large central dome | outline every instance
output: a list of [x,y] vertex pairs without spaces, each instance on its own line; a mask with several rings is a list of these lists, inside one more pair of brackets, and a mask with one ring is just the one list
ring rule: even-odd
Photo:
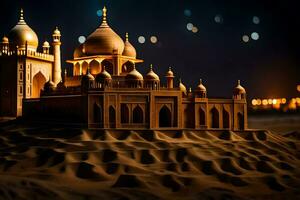
[[104,6],[103,13],[103,20],[101,26],[96,29],[87,39],[83,46],[84,51],[85,55],[89,56],[96,55],[105,55],[118,54],[122,54],[124,49],[124,43],[120,36],[111,29],[108,25],[106,19],[106,9]]

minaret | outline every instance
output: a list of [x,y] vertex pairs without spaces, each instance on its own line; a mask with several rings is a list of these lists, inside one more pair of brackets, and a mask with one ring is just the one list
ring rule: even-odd
[[174,88],[174,73],[172,71],[171,67],[170,67],[168,72],[167,73],[165,77],[167,78],[167,88],[170,89]]
[[57,27],[56,28],[52,36],[53,36],[53,51],[54,57],[53,74],[52,79],[55,85],[56,85],[60,82],[62,78],[61,77],[61,52],[60,48],[61,44],[61,34]]

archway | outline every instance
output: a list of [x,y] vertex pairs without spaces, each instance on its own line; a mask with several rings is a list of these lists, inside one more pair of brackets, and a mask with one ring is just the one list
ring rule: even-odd
[[223,110],[223,128],[230,128],[230,119],[229,121],[230,118],[229,114],[224,108]]
[[110,61],[106,60],[104,60],[101,64],[102,69],[106,68],[104,69],[111,74],[112,76],[113,74],[113,70],[114,72],[113,65]]
[[132,71],[134,67],[134,63],[133,63],[129,61],[125,62],[122,66],[122,73],[128,73]]
[[199,113],[200,121],[199,119],[200,125],[201,126],[205,126],[206,124],[206,120],[205,111],[201,108],[199,109]]
[[133,113],[133,123],[143,123],[144,121],[143,111],[142,108],[138,105],[134,108]]
[[88,63],[87,62],[83,62],[82,65],[82,70],[81,75],[85,75],[87,72],[88,67]]
[[46,82],[46,78],[44,76],[41,72],[38,72],[33,78],[33,83],[32,98],[39,98],[40,96],[41,89],[43,88]]
[[166,127],[172,127],[171,118],[172,117],[171,112],[167,106],[163,106],[160,111],[159,114],[159,127],[163,128]]
[[211,128],[219,128],[219,114],[218,110],[214,107],[210,112],[211,122]]
[[93,109],[94,115],[94,123],[101,124],[103,123],[103,114],[101,106],[96,103],[94,105],[94,111]]
[[74,72],[73,70],[74,76],[79,76],[80,74],[80,63],[76,63],[74,66]]
[[244,130],[245,126],[244,125],[244,115],[242,113],[238,113],[238,129],[240,130]]
[[121,104],[121,123],[129,123],[129,109],[127,105],[125,104]]
[[184,128],[189,128],[190,127],[189,114],[189,110],[187,109],[184,110],[184,116],[183,114],[184,118]]
[[92,75],[96,75],[100,73],[101,71],[100,63],[98,61],[94,60],[92,62],[91,60],[90,67],[90,72]]
[[110,106],[109,109],[109,127],[111,128],[115,128],[116,126],[116,114],[115,110],[113,106]]

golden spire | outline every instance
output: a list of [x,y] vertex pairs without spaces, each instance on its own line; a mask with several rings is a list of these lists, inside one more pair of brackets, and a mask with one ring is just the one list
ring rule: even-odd
[[25,24],[24,16],[24,12],[22,8],[21,7],[20,13],[19,24]]
[[241,81],[239,79],[238,81],[238,86],[242,85],[241,84]]
[[105,6],[104,7],[102,11],[103,12],[102,25],[106,25],[107,27],[107,10]]
[[129,35],[127,31],[126,34],[126,42],[129,42]]
[[200,79],[200,85],[202,85],[202,79]]
[[150,64],[150,70],[153,71],[153,64]]

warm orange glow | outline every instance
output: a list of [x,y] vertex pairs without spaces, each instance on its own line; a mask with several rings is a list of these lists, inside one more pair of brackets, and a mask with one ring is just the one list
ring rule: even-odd
[[286,104],[287,102],[286,98],[282,98],[281,101],[282,104]]
[[266,99],[265,98],[262,102],[262,103],[264,106],[268,105],[268,100]]
[[271,99],[269,99],[268,102],[268,104],[271,104],[269,105],[273,104],[273,100]]
[[256,99],[253,99],[252,102],[253,107],[254,106],[258,105],[258,103]]
[[300,104],[300,98],[296,98],[297,105],[298,104]]
[[257,105],[261,106],[260,105],[262,104],[262,102],[259,98],[257,101]]
[[277,104],[277,100],[275,99],[274,98],[272,102],[274,106],[275,105]]
[[298,92],[300,92],[300,85],[298,85],[297,88]]

